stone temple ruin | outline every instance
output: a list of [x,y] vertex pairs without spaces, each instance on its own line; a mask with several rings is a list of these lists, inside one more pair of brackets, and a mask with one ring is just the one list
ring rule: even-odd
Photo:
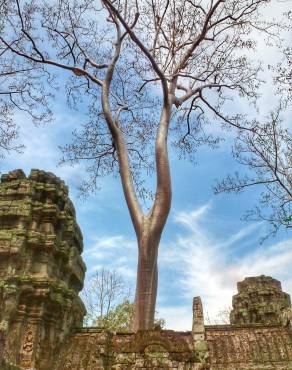
[[98,328],[82,328],[82,321],[86,311],[78,295],[83,286],[84,275],[86,269],[81,257],[82,249],[82,235],[76,222],[74,208],[68,196],[68,190],[64,183],[51,173],[35,170],[27,177],[20,169],[2,176],[0,189],[0,370],[99,370],[103,369],[122,370],[132,369],[219,370],[252,370],[292,369],[292,330],[290,324],[292,317],[290,296],[283,292],[279,281],[267,276],[249,277],[238,283],[238,294],[233,297],[233,307],[230,317],[231,325],[205,325],[202,304],[199,296],[193,299],[193,325],[191,331],[179,332],[158,329],[133,333],[114,333]]

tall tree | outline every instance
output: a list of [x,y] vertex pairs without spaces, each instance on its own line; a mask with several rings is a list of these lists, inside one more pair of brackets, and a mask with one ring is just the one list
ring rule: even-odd
[[115,271],[108,270],[103,268],[92,276],[86,284],[82,292],[82,297],[85,303],[87,310],[87,315],[86,320],[93,322],[103,322],[109,314],[116,306],[124,301],[129,301],[129,292],[122,277]]
[[[124,194],[136,234],[138,246],[138,261],[134,329],[149,329],[153,326],[157,289],[157,261],[159,241],[170,210],[172,195],[167,143],[169,137],[180,155],[192,158],[197,146],[202,143],[216,145],[219,139],[211,135],[205,125],[216,120],[224,128],[232,127],[242,131],[254,132],[256,128],[253,122],[249,121],[229,103],[236,96],[254,103],[258,96],[260,65],[250,58],[256,46],[257,33],[264,33],[270,37],[277,37],[278,27],[262,20],[261,10],[268,4],[269,0],[145,0],[141,1],[129,0],[87,0],[29,1],[11,0],[6,2],[8,23],[0,36],[0,42],[20,61],[29,62],[32,68],[42,69],[44,74],[51,73],[54,67],[60,69],[62,78],[69,76],[67,87],[69,104],[76,106],[82,100],[89,109],[90,121],[85,125],[83,133],[77,132],[75,142],[65,148],[65,159],[74,162],[84,159],[90,160],[89,170],[91,177],[89,187],[95,186],[98,176],[115,173],[120,176]],[[143,211],[138,196],[145,195],[141,175],[154,170],[156,175],[155,194],[149,211]]]

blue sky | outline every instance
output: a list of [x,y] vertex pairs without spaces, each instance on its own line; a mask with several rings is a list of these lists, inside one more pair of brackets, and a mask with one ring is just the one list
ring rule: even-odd
[[[229,149],[230,140],[226,140],[219,149],[213,150],[203,147],[199,150],[196,166],[184,161],[177,160],[171,152],[171,165],[173,177],[173,206],[161,242],[159,254],[159,286],[157,308],[160,317],[164,317],[170,329],[189,330],[191,326],[191,316],[192,296],[201,295],[205,309],[211,319],[216,319],[218,312],[231,304],[231,298],[236,289],[236,282],[247,276],[262,274],[270,275],[281,280],[286,291],[292,294],[292,274],[291,270],[292,256],[292,238],[288,232],[284,232],[260,246],[259,239],[266,231],[266,225],[262,223],[246,223],[240,219],[243,213],[255,203],[260,189],[251,189],[240,195],[213,195],[212,188],[215,179],[225,175],[237,168],[231,157]],[[58,104],[54,122],[37,128],[24,116],[19,115],[15,118],[21,125],[21,136],[26,148],[22,154],[12,154],[1,163],[1,173],[17,168],[22,168],[28,174],[31,168],[37,168],[53,172],[63,179],[70,186],[70,195],[76,207],[78,222],[84,235],[84,250],[83,257],[87,265],[87,278],[100,268],[104,267],[116,270],[124,276],[134,292],[137,254],[134,233],[121,191],[120,183],[117,179],[105,178],[100,181],[101,190],[84,201],[77,197],[77,188],[85,176],[85,162],[74,167],[57,165],[61,155],[58,146],[69,140],[71,130],[82,121],[82,116],[75,112],[69,111],[63,104]]]
[[[158,316],[165,318],[168,329],[191,330],[191,317],[192,297],[201,295],[205,310],[212,319],[216,319],[218,312],[231,304],[232,295],[236,293],[236,282],[247,276],[263,274],[270,275],[282,281],[283,289],[292,295],[292,236],[283,230],[276,238],[270,239],[260,246],[259,240],[266,232],[266,225],[262,223],[247,223],[240,220],[244,212],[256,203],[260,189],[253,188],[240,195],[213,195],[212,188],[214,181],[237,169],[242,171],[234,162],[230,154],[230,136],[216,151],[202,146],[197,155],[197,166],[178,160],[173,152],[170,153],[173,179],[173,203],[168,222],[163,234],[159,254],[159,286],[157,306]],[[31,167],[53,172],[64,180],[70,189],[70,196],[75,205],[78,221],[84,235],[84,250],[83,257],[87,265],[87,278],[97,270],[103,267],[114,269],[121,273],[134,291],[136,270],[137,251],[134,233],[122,193],[119,180],[110,178],[103,178],[100,182],[101,190],[82,201],[77,196],[77,188],[85,176],[85,162],[74,166],[57,166],[61,156],[58,146],[70,142],[70,132],[86,119],[82,113],[69,111],[60,93],[54,106],[55,122],[37,127],[32,124],[28,116],[16,113],[15,118],[21,129],[20,137],[25,146],[24,152],[20,154],[12,153],[2,161],[0,168],[2,173],[21,167],[28,175]],[[267,114],[274,99],[273,89],[265,88],[263,92],[260,114]],[[274,58],[274,53],[264,48],[261,56],[267,60]],[[242,111],[250,107],[240,107]]]

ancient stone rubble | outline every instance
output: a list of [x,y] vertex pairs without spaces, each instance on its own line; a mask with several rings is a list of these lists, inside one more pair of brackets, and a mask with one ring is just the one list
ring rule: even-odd
[[249,277],[238,283],[238,293],[233,298],[233,307],[230,317],[231,325],[205,325],[201,297],[195,297],[193,303],[193,325],[191,331],[181,332],[158,329],[133,333],[114,333],[98,328],[81,328],[86,309],[78,295],[83,286],[85,267],[81,257],[82,249],[82,235],[76,221],[74,208],[68,196],[68,189],[60,179],[50,173],[33,169],[28,177],[19,169],[1,177],[0,189],[0,370],[110,370],[145,369],[164,370],[284,370],[292,369],[292,309],[289,295],[283,292],[279,281],[267,276]]

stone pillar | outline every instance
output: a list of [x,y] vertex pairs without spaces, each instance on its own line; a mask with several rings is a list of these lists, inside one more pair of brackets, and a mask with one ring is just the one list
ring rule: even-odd
[[283,310],[291,307],[290,295],[284,292],[283,293],[280,281],[268,276],[262,275],[255,277],[249,277],[245,279],[237,284],[238,292],[233,298],[232,301],[233,308],[230,315],[230,320],[231,324],[241,325],[248,324],[246,325],[253,324],[272,325],[281,323]]
[[78,295],[83,286],[85,266],[80,256],[83,248],[82,235],[76,221],[74,208],[68,196],[68,190],[63,181],[50,173],[33,169],[28,177],[19,169],[2,176],[0,186],[0,337],[5,338],[4,353],[4,362],[23,369],[50,370],[53,358],[67,335],[77,326],[81,326],[85,312],[85,308]]
[[195,360],[194,369],[197,370],[206,370],[210,368],[209,359],[209,349],[208,344],[206,340],[204,320],[204,316],[202,303],[200,297],[194,297],[193,302],[193,318],[192,333],[194,345]]
[[194,297],[193,302],[193,318],[192,333],[194,341],[199,340],[205,340],[205,331],[204,318],[202,302],[200,297]]

